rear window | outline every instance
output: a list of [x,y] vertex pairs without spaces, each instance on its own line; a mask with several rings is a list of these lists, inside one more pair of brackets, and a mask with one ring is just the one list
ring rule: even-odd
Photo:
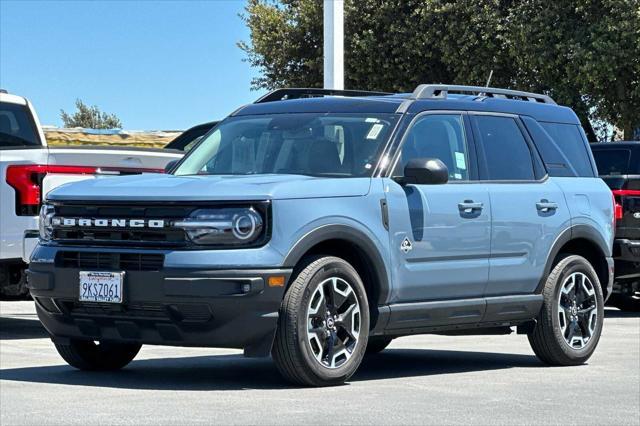
[[[570,161],[570,168],[574,170],[576,175],[582,177],[594,177],[594,172],[591,163],[589,152],[579,126],[571,124],[540,122],[542,127],[554,143],[552,147],[545,144],[540,144],[539,147],[542,156],[546,164],[550,156],[556,158],[559,156],[553,151],[559,151],[561,155],[566,161]],[[557,161],[553,159],[551,162]]]
[[532,159],[531,152],[525,139],[514,119],[509,117],[487,116],[482,115],[473,117],[474,122],[479,134],[486,167],[486,180],[534,180],[535,176]]
[[593,154],[597,165],[598,171],[600,175],[622,175],[636,173],[640,171],[631,171],[631,150],[627,149],[594,149]]
[[7,148],[25,147],[41,145],[32,117],[26,106],[10,103],[0,102],[0,149]]

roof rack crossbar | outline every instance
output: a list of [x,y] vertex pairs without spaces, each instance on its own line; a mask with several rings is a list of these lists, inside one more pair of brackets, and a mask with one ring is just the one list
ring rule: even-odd
[[514,90],[488,87],[456,85],[432,84],[422,84],[417,87],[412,94],[411,98],[416,99],[446,99],[449,92],[474,93],[488,97],[503,97],[508,99],[517,98],[528,101],[551,104],[557,104],[552,98],[546,95]]
[[283,88],[274,90],[259,98],[253,103],[263,103],[277,101],[312,97],[327,96],[361,97],[372,96],[384,96],[391,95],[394,93],[372,91],[350,90],[320,89],[322,88]]

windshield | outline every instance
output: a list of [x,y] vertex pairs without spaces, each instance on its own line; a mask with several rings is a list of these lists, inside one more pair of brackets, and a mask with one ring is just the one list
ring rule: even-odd
[[229,118],[223,122],[199,144],[192,150],[174,173],[178,175],[210,174],[219,175],[276,174],[299,174],[315,176],[348,177],[370,176],[397,119],[395,114],[349,114],[303,113],[237,117]]
[[36,146],[41,145],[37,132],[27,106],[4,102],[0,102],[0,149],[7,148],[18,148]]

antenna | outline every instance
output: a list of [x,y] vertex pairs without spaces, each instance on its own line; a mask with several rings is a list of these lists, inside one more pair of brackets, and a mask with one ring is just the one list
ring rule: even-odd
[[491,80],[492,78],[493,72],[493,68],[490,72],[487,82],[485,87],[489,87],[490,85]]

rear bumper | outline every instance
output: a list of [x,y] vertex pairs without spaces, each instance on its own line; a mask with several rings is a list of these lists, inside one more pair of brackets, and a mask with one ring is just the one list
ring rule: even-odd
[[625,281],[631,281],[640,279],[640,241],[625,239],[616,239],[614,242],[615,275],[616,281],[620,280]]
[[244,349],[247,356],[265,356],[269,354],[277,325],[278,313],[285,287],[268,287],[268,276],[284,275],[286,284],[292,272],[288,269],[215,270],[163,268],[158,271],[126,271],[124,283],[122,304],[78,303],[79,285],[79,269],[58,267],[51,263],[31,262],[28,272],[28,286],[36,302],[37,314],[54,341],[71,339],[99,340],[182,346],[223,347]]

